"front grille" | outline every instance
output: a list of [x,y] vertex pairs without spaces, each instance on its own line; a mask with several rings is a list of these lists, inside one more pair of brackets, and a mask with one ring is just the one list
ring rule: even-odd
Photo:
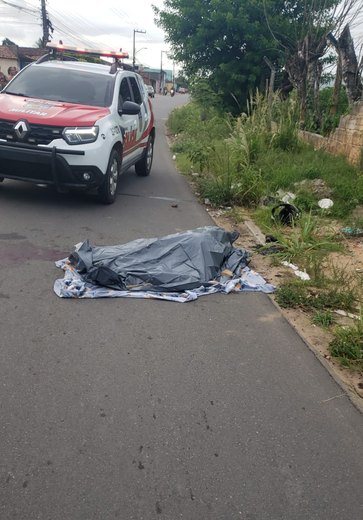
[[47,145],[56,138],[61,138],[64,127],[33,124],[28,123],[30,131],[23,140],[19,140],[14,130],[15,121],[0,120],[0,138],[10,142],[19,142],[37,145]]

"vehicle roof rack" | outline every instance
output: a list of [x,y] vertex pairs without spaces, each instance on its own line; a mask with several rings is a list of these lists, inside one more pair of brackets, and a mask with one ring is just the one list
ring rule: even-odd
[[77,61],[77,55],[84,55],[102,57],[112,57],[114,60],[110,67],[110,73],[115,74],[118,68],[122,68],[126,70],[133,70],[133,67],[120,61],[122,59],[129,58],[129,54],[126,52],[118,51],[109,51],[89,49],[64,45],[61,40],[58,44],[48,43],[46,46],[49,50],[48,54],[41,56],[36,62],[37,64],[52,60],[59,57],[63,60],[70,61]]

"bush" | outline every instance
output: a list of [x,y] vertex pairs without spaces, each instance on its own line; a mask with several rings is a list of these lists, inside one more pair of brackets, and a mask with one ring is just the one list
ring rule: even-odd
[[362,325],[359,321],[356,327],[340,327],[335,332],[335,337],[332,341],[329,346],[332,356],[339,358],[339,359],[344,366],[351,367],[355,367],[359,369],[363,369],[363,334]]
[[[308,179],[322,178],[332,191],[333,206],[329,211],[329,216],[335,218],[347,218],[354,207],[363,203],[363,174],[343,158],[334,156],[301,143],[297,140],[298,121],[294,96],[282,102],[276,94],[270,102],[258,93],[249,101],[249,114],[242,114],[235,119],[227,115],[222,116],[212,105],[207,109],[194,101],[176,110],[171,114],[168,124],[170,130],[176,137],[173,147],[175,152],[186,154],[191,162],[194,171],[201,173],[200,184],[202,193],[217,205],[222,200],[226,204],[242,204],[253,207],[264,196],[274,196],[279,189],[295,192],[298,197],[294,202],[305,212],[311,212],[322,215],[317,203],[321,196],[307,190],[296,192],[295,183]],[[221,195],[217,195],[218,189],[222,191]]]
[[319,94],[320,114],[316,114],[312,109],[308,110],[305,122],[305,129],[325,136],[332,132],[339,124],[341,116],[349,112],[349,104],[345,88],[341,87],[336,111],[337,112],[333,112],[334,109],[333,104],[333,99],[334,87],[327,87],[320,90]]
[[215,143],[214,147],[209,149],[209,153],[205,160],[204,176],[201,177],[200,186],[200,191],[203,197],[208,198],[213,205],[229,205],[236,204],[248,206],[254,205],[257,203],[264,191],[264,186],[261,171],[248,164],[248,150],[237,149],[228,141]]
[[307,289],[305,285],[297,283],[291,283],[280,287],[275,294],[277,303],[284,308],[293,308],[303,306],[305,305],[307,297]]

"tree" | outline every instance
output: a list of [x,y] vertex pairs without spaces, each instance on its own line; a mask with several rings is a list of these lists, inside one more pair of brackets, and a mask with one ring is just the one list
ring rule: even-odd
[[331,32],[328,36],[329,40],[335,47],[338,57],[336,84],[336,91],[340,89],[341,80],[343,79],[346,87],[349,104],[351,105],[362,97],[362,87],[361,72],[355,51],[353,40],[350,31],[349,24],[347,24],[338,38],[335,38]]
[[42,38],[38,38],[35,43],[34,42],[35,47],[39,48],[43,48],[43,40]]
[[318,102],[319,98],[320,80],[322,72],[322,59],[326,52],[328,45],[328,35],[333,32],[338,31],[346,21],[356,15],[362,4],[361,0],[307,0],[295,1],[283,0],[279,1],[273,0],[264,0],[265,12],[270,31],[281,50],[290,81],[297,90],[300,106],[300,118],[304,122],[309,101],[312,106],[312,113],[319,114]]
[[156,23],[164,29],[167,41],[171,44],[174,59],[182,64],[188,77],[208,78],[210,85],[220,97],[222,106],[228,110],[237,113],[244,109],[250,92],[256,88],[265,88],[265,80],[269,77],[270,71],[264,60],[265,54],[273,63],[277,57],[275,41],[268,31],[263,8],[258,0],[186,0],[165,0],[163,9],[154,8]]
[[[339,33],[341,29],[362,8],[362,0],[262,0],[165,0],[163,9],[154,8],[156,23],[165,30],[167,41],[171,44],[175,60],[183,64],[188,77],[207,78],[210,85],[221,98],[223,107],[235,112],[243,110],[251,91],[256,88],[265,89],[267,79],[272,80],[283,72],[287,73],[289,82],[297,91],[300,107],[300,117],[304,122],[308,106],[315,116],[319,117],[319,91],[324,59],[328,46],[327,36],[331,33]],[[285,81],[285,94],[291,86]]]
[[17,46],[17,44],[10,40],[11,39],[6,38],[4,40],[3,38],[2,45],[5,46],[9,46],[9,47],[13,46]]

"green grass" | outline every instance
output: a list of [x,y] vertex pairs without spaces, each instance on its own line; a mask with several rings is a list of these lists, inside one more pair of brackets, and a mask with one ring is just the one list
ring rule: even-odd
[[[256,166],[262,170],[268,191],[265,195],[273,195],[280,189],[296,192],[294,184],[303,180],[319,178],[323,179],[333,192],[331,196],[334,204],[330,211],[330,216],[341,218],[347,216],[357,204],[363,204],[363,176],[358,169],[348,163],[344,158],[330,155],[322,151],[315,150],[311,147],[304,145],[297,151],[286,151],[269,149],[256,160]],[[302,192],[299,198],[295,201],[297,205],[302,205],[301,209],[306,210],[313,208],[318,211],[317,201],[322,197],[310,193],[308,199],[306,193]]]
[[276,301],[281,307],[288,308],[295,308],[299,307],[307,310],[326,311],[341,309],[347,311],[353,311],[356,300],[356,295],[354,291],[344,288],[337,289],[337,288],[332,289],[324,287],[319,288],[315,287],[313,283],[307,282],[303,282],[299,280],[292,280],[279,288],[276,292]]
[[[356,311],[356,302],[361,300],[363,285],[352,279],[351,270],[329,265],[326,259],[330,251],[342,251],[342,237],[330,230],[329,221],[339,219],[343,225],[363,228],[363,219],[351,218],[352,210],[358,205],[363,205],[363,151],[361,164],[355,168],[342,157],[334,156],[298,141],[297,136],[298,123],[293,95],[286,104],[275,96],[272,109],[258,92],[249,105],[254,109],[233,120],[229,115],[221,115],[212,105],[207,107],[194,101],[173,111],[168,120],[169,131],[173,136],[173,151],[176,155],[176,163],[178,170],[187,175],[198,173],[193,179],[201,198],[208,198],[213,206],[231,206],[230,216],[238,221],[243,220],[240,207],[249,207],[253,218],[265,234],[273,235],[278,241],[273,244],[280,248],[272,259],[275,263],[286,260],[296,263],[300,269],[306,269],[312,279],[304,282],[291,275],[291,280],[276,291],[276,300],[281,307],[301,308],[311,312],[313,323],[323,327],[335,327],[334,310]],[[334,339],[330,346],[331,354],[339,359],[343,365],[362,369],[363,326],[359,323],[349,328],[336,328]],[[285,226],[273,221],[271,217],[271,210],[279,201],[277,190],[291,191],[297,196],[293,203],[302,211],[302,217],[291,226]],[[328,210],[319,209],[318,200],[327,196],[312,192],[307,186],[295,185],[303,180],[322,179],[331,192],[330,197],[335,204]],[[269,205],[261,206],[262,199]]]
[[274,245],[278,246],[279,250],[272,255],[280,261],[284,260],[298,264],[300,268],[305,268],[311,276],[320,270],[322,261],[326,254],[333,251],[343,251],[343,246],[337,241],[334,232],[328,228],[321,226],[321,219],[315,216],[310,213],[301,215],[301,218],[295,220],[291,226],[285,226],[272,220],[271,206],[266,208],[260,208],[256,213],[258,223],[263,231],[267,234],[274,236],[276,241]]
[[183,174],[191,174],[193,171],[193,166],[192,162],[189,158],[185,153],[179,153],[177,154],[176,155],[176,166],[179,172]]
[[330,344],[329,347],[331,355],[337,358],[344,367],[355,368],[361,370],[363,369],[363,328],[360,320],[355,326],[349,327],[340,327],[336,329],[334,338]]
[[276,300],[279,305],[284,308],[292,308],[301,307],[305,306],[307,298],[307,287],[302,283],[296,282],[286,284],[277,289],[275,294]]
[[[242,204],[248,206],[257,206],[261,196],[275,196],[279,189],[291,191],[297,195],[295,202],[302,211],[323,214],[317,203],[322,196],[294,186],[304,180],[323,179],[332,192],[333,207],[326,214],[333,218],[347,219],[354,208],[363,202],[363,171],[349,164],[343,157],[334,156],[301,143],[295,146],[286,140],[285,132],[294,128],[291,118],[285,123],[281,122],[278,130],[269,134],[266,109],[261,110],[263,117],[240,118],[233,120],[228,116],[223,117],[213,110],[207,112],[193,102],[173,111],[168,121],[169,131],[177,136],[173,146],[173,152],[187,154],[195,171],[203,172],[206,178],[201,187],[204,196],[209,198],[213,204]],[[238,194],[230,185],[244,184]],[[219,196],[218,189],[222,192]],[[296,144],[296,138],[292,132]]]
[[334,316],[331,311],[316,311],[312,319],[313,324],[318,325],[324,328],[328,328],[332,326],[335,322],[336,321]]

